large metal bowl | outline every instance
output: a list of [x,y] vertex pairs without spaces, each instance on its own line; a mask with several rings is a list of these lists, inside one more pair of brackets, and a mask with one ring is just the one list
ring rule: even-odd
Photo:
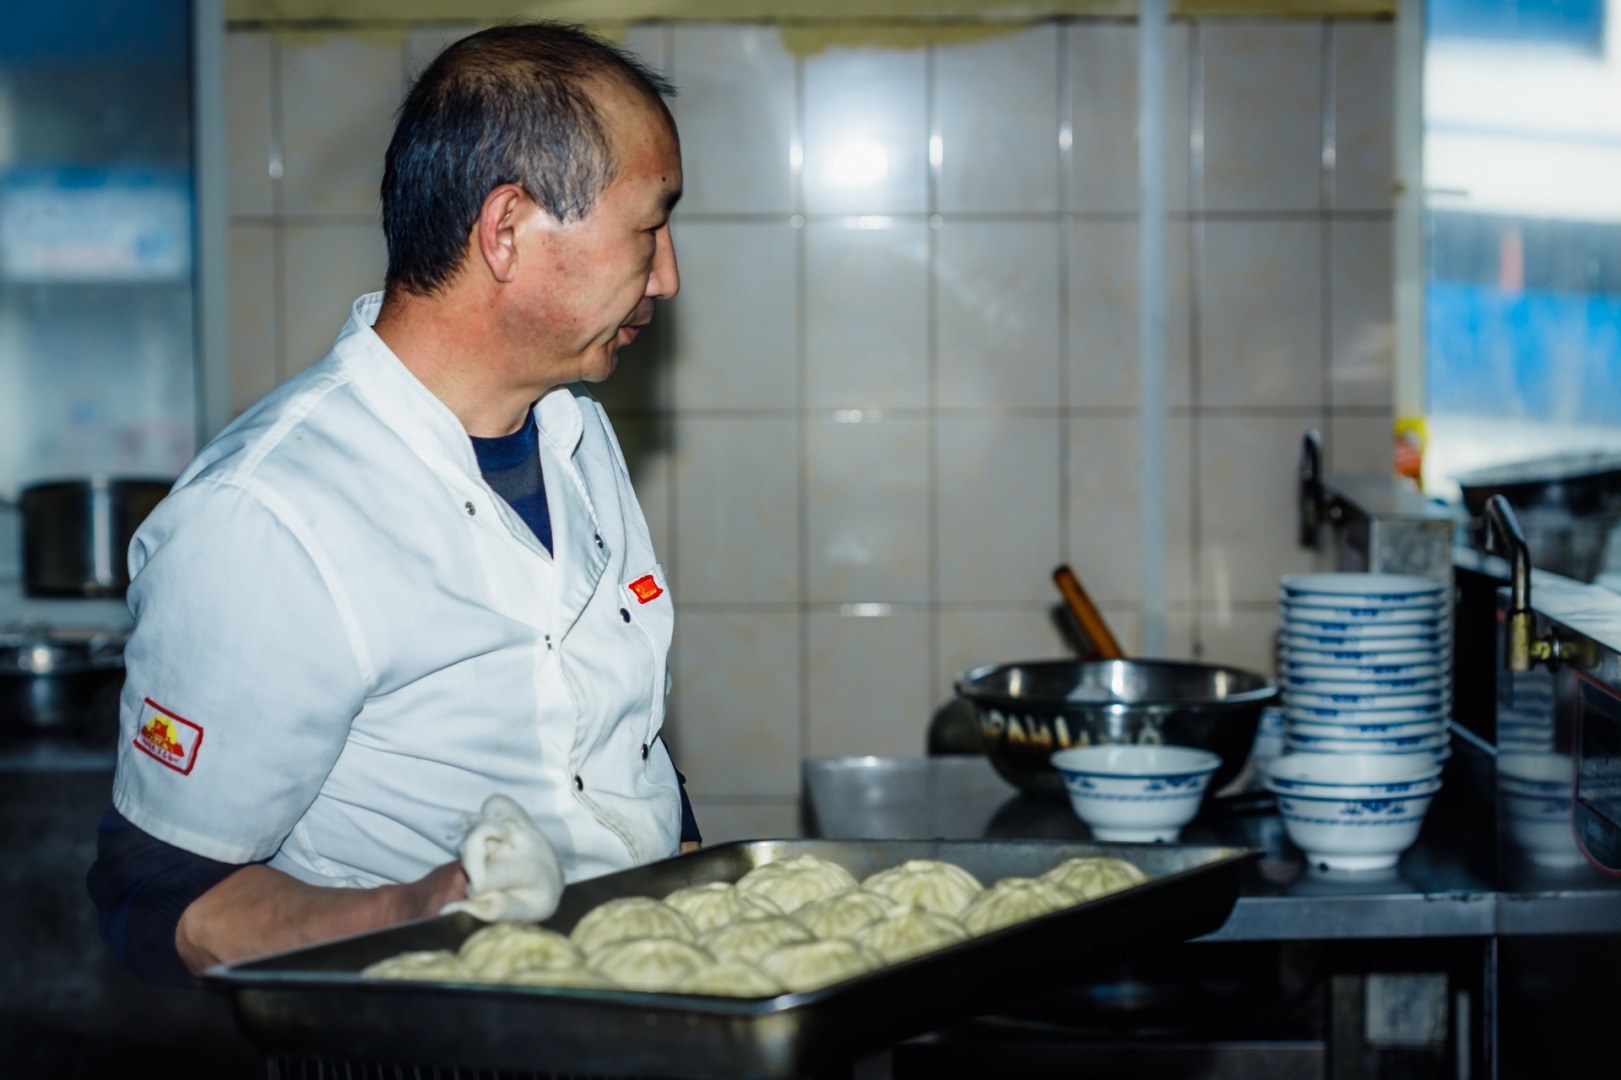
[[1028,794],[1063,797],[1063,782],[1048,760],[1057,749],[1098,744],[1160,744],[1198,747],[1218,753],[1224,761],[1212,779],[1211,790],[1218,790],[1243,767],[1264,706],[1273,700],[1278,690],[1265,676],[1240,669],[1204,664],[1154,660],[1066,661],[1022,661],[976,668],[958,678],[957,693],[974,707],[986,754],[999,773]]

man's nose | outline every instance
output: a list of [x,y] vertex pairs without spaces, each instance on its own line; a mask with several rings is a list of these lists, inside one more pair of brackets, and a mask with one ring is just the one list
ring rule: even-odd
[[646,296],[658,299],[671,299],[678,293],[680,283],[670,226],[667,224],[656,233],[657,244],[652,269],[647,285]]

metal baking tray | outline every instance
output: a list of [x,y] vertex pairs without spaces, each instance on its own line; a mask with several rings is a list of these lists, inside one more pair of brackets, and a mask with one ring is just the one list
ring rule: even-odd
[[807,853],[841,864],[858,879],[913,858],[941,859],[967,869],[988,884],[1008,875],[1034,876],[1073,856],[1115,855],[1132,860],[1151,877],[1145,884],[813,991],[760,999],[461,983],[415,983],[361,979],[361,968],[402,951],[456,947],[482,923],[465,914],[432,918],[209,970],[204,981],[230,993],[239,1023],[264,1052],[279,1056],[626,1077],[790,1078],[840,1066],[962,1017],[985,1013],[1085,978],[1091,961],[1211,933],[1225,922],[1238,898],[1240,866],[1261,853],[1245,848],[1021,841],[886,841],[758,840],[723,845],[570,885],[546,926],[567,933],[586,912],[612,897],[662,896],[682,886],[732,880],[767,862]]

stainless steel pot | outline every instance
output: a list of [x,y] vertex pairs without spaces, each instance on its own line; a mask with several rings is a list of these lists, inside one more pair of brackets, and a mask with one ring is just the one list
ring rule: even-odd
[[956,692],[976,709],[984,751],[1000,774],[1028,794],[1063,796],[1063,782],[1047,760],[1054,751],[1074,746],[1141,743],[1191,746],[1213,751],[1224,759],[1210,785],[1215,791],[1238,773],[1247,758],[1263,707],[1274,699],[1278,689],[1264,676],[1237,668],[1159,660],[1113,660],[1105,661],[1027,661],[976,668],[959,679]]
[[23,489],[18,505],[22,515],[24,584],[27,595],[37,597],[123,597],[128,587],[127,551],[132,534],[169,491],[171,481],[152,479],[96,478],[36,484]]
[[41,735],[96,739],[115,730],[118,716],[118,698],[124,675],[122,637],[106,635],[73,637],[40,634],[18,636],[0,640],[0,730],[10,736],[24,738]]

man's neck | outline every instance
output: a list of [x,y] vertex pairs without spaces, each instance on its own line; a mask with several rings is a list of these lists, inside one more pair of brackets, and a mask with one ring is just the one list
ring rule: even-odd
[[532,404],[552,388],[516,385],[505,374],[503,346],[489,328],[496,323],[481,310],[442,302],[436,297],[417,297],[392,291],[386,295],[373,329],[404,366],[457,417],[470,436],[497,437],[519,431]]

